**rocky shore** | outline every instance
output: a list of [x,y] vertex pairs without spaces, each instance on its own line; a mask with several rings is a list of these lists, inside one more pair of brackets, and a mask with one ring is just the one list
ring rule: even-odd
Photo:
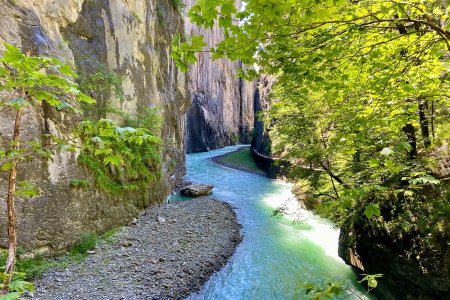
[[71,265],[64,271],[52,270],[35,282],[36,288],[34,299],[56,300],[73,299],[181,299],[200,289],[212,274],[224,266],[242,239],[235,214],[229,205],[209,197],[203,197],[188,201],[171,203],[148,209],[141,217],[119,231],[112,241],[102,241],[85,262]]

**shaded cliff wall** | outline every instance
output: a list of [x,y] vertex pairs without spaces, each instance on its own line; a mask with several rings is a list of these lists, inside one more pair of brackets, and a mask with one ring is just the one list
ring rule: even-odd
[[269,109],[269,94],[276,79],[268,76],[262,76],[259,82],[255,93],[254,100],[254,112],[255,116],[254,123],[254,129],[251,144],[252,149],[260,154],[268,156],[272,155],[271,147],[271,143],[267,127],[264,123],[258,116],[259,113]]
[[[250,143],[254,117],[253,100],[257,82],[248,82],[236,77],[236,70],[243,65],[239,62],[231,62],[225,59],[221,59],[214,61],[210,58],[211,54],[207,53],[200,53],[196,64],[190,67],[189,74],[189,89],[191,93],[192,105],[186,116],[186,149],[188,153],[206,151],[238,143]],[[203,34],[210,48],[223,38],[223,31],[217,25],[211,30],[205,30],[197,27],[186,20],[185,28],[187,35]],[[195,4],[196,0],[185,0],[186,11]],[[236,4],[240,7],[240,0]]]
[[[34,160],[19,166],[19,180],[27,180],[40,187],[42,195],[30,200],[17,198],[16,205],[19,247],[43,251],[58,252],[74,243],[83,232],[91,231],[102,232],[112,227],[126,223],[143,208],[155,203],[160,203],[167,196],[174,181],[185,173],[184,138],[184,115],[190,103],[187,93],[187,77],[179,72],[169,57],[172,39],[175,32],[183,30],[182,20],[169,0],[17,0],[0,2],[0,44],[6,41],[24,50],[31,50],[34,55],[55,56],[76,68],[81,78],[87,78],[104,66],[123,78],[121,84],[125,97],[122,101],[112,93],[105,93],[98,102],[98,107],[111,107],[132,113],[142,112],[148,106],[157,106],[162,109],[163,119],[161,133],[164,143],[163,154],[163,177],[149,188],[147,197],[142,193],[130,192],[125,195],[105,195],[93,187],[83,190],[70,188],[71,179],[90,178],[90,174],[76,164],[77,154],[62,152],[56,154],[53,161]],[[72,128],[81,120],[83,116],[63,113],[43,105],[27,110],[23,118],[23,139],[42,140],[42,134],[51,133],[61,137],[70,138]],[[5,206],[7,173],[0,172],[0,216],[1,244],[6,245],[6,210]],[[11,137],[13,121],[11,111],[0,111],[0,142],[3,148]]]
[[393,239],[382,230],[371,230],[358,223],[351,226],[341,227],[339,239],[339,255],[345,262],[353,267],[358,274],[383,274],[382,278],[378,278],[378,285],[372,292],[381,300],[429,300],[450,299],[450,247],[448,243],[448,231],[444,231],[445,236],[433,241],[432,253],[425,253],[420,257],[411,257],[405,253],[411,249],[411,237],[404,238],[400,237]]
[[269,94],[275,81],[274,77],[266,76],[262,76],[257,87],[254,98],[254,113],[255,117],[254,122],[254,128],[251,143],[251,148],[252,154],[258,166],[265,171],[270,178],[279,178],[285,176],[289,167],[288,163],[282,161],[272,154],[271,141],[269,134],[269,128],[258,116],[259,113],[269,109],[270,104],[269,101]]

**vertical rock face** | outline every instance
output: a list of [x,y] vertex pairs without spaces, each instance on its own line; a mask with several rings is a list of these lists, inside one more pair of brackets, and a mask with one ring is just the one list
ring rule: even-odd
[[[258,166],[265,171],[270,178],[277,178],[286,175],[286,171],[289,167],[289,163],[280,161],[272,151],[271,146],[271,142],[268,130],[263,121],[257,117],[255,117],[253,135],[251,142],[251,146],[252,154]],[[254,110],[255,116],[257,116],[259,112],[269,109],[270,104],[269,101],[269,94],[275,81],[274,77],[266,76],[262,76],[254,97]]]
[[[240,142],[246,143],[250,142],[254,116],[253,105],[254,94],[256,86],[255,82],[246,82],[236,77],[236,70],[242,67],[241,62],[231,62],[225,59],[212,61],[209,53],[200,53],[196,64],[190,67],[189,74],[189,90],[191,91],[192,105],[187,114],[186,121],[186,149],[188,153],[205,151],[230,145]],[[185,27],[187,35],[203,34],[209,46],[213,46],[223,38],[223,31],[217,25],[211,30],[203,30],[186,21]],[[195,0],[185,0],[186,11],[195,4]],[[240,0],[236,4],[240,7]]]
[[[70,188],[71,179],[89,178],[90,174],[76,164],[77,154],[61,152],[56,154],[53,161],[35,160],[19,165],[19,180],[28,180],[41,188],[41,196],[30,200],[17,198],[16,207],[19,235],[19,246],[28,249],[57,252],[73,244],[83,232],[92,231],[100,232],[127,222],[143,208],[161,201],[168,195],[172,182],[184,174],[185,166],[184,115],[190,103],[187,94],[187,77],[179,72],[169,57],[172,37],[175,33],[183,30],[182,22],[173,1],[167,0],[18,0],[0,2],[0,43],[9,42],[24,50],[30,50],[34,55],[55,56],[76,68],[82,81],[103,68],[122,78],[120,84],[123,94],[121,98],[111,92],[111,86],[106,92],[92,95],[99,98],[97,110],[113,108],[132,113],[142,112],[149,106],[161,107],[163,118],[161,136],[164,142],[163,159],[163,177],[150,188],[147,196],[131,192],[124,196],[108,196],[98,191],[93,187],[83,190]],[[23,140],[42,140],[42,134],[51,133],[64,138],[71,138],[71,129],[83,117],[56,111],[44,105],[28,109],[23,119]],[[7,222],[5,203],[7,174],[0,172],[0,216],[1,244],[5,246]],[[13,120],[11,111],[0,111],[0,138],[1,148],[5,147],[11,137]],[[104,113],[106,117],[114,118],[114,116]]]
[[[254,123],[254,128],[253,137],[251,142],[251,146],[253,150],[263,155],[268,156],[272,155],[270,138],[268,132],[268,128],[266,128],[263,121],[256,117],[255,116]],[[268,109],[269,107],[269,94],[276,79],[266,76],[262,76],[255,94],[254,101],[254,114],[257,115],[258,113]]]

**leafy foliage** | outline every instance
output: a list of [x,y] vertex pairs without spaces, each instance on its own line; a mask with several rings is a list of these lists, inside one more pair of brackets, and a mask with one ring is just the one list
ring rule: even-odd
[[20,297],[26,292],[32,293],[34,290],[34,284],[25,280],[26,273],[20,272],[14,272],[13,277],[10,283],[8,285],[8,274],[4,273],[5,272],[0,272],[0,289],[7,290],[7,293],[0,296],[0,300],[9,300],[24,299]]
[[[445,1],[324,0],[246,1],[245,9],[223,9],[223,5],[231,4],[228,0],[198,1],[188,14],[192,22],[210,29],[221,17],[228,20],[217,23],[225,32],[225,38],[210,49],[213,59],[224,57],[241,60],[248,66],[239,73],[244,78],[266,73],[277,80],[270,94],[270,109],[262,115],[272,140],[272,151],[291,163],[295,180],[307,181],[307,192],[318,198],[316,210],[332,219],[345,230],[352,232],[355,241],[360,238],[376,240],[385,244],[397,254],[417,260],[424,271],[439,267],[438,256],[450,239],[449,187],[445,172],[436,172],[435,153],[450,141],[449,122],[449,54],[450,50],[449,11]],[[195,62],[180,54],[180,48],[173,48],[178,65]],[[195,51],[186,44],[184,52]],[[310,168],[310,172],[299,171]]]
[[161,116],[161,108],[155,106],[147,107],[142,113],[134,114],[127,114],[123,115],[125,119],[124,122],[126,127],[143,128],[149,131],[154,135],[159,135],[161,128],[162,119]]
[[197,61],[195,54],[196,51],[200,51],[207,44],[203,41],[204,37],[200,35],[196,35],[192,36],[190,42],[186,41],[182,41],[180,34],[176,34],[173,40],[172,44],[172,48],[171,57],[173,57],[177,66],[181,71],[186,72],[188,71],[188,64],[193,63]]
[[0,298],[7,299],[16,299],[26,290],[32,288],[28,283],[15,279],[16,250],[17,246],[14,204],[16,196],[31,197],[38,195],[40,191],[28,182],[19,182],[19,189],[16,189],[17,167],[20,161],[26,159],[32,159],[34,155],[39,155],[46,159],[51,157],[51,149],[66,145],[65,141],[48,134],[44,143],[40,143],[34,140],[21,141],[21,129],[23,112],[33,106],[41,106],[43,103],[58,110],[69,109],[77,111],[73,104],[78,101],[94,104],[95,100],[85,95],[78,89],[78,85],[67,78],[76,78],[76,75],[69,66],[55,58],[35,57],[22,53],[11,44],[4,43],[5,50],[0,60],[0,93],[1,97],[0,106],[2,112],[5,110],[14,116],[13,129],[11,133],[12,139],[7,143],[2,143],[2,148],[6,146],[6,150],[0,149],[0,171],[9,171],[6,205],[8,213],[8,254],[5,264],[4,273],[5,277],[2,291],[5,295]]
[[125,97],[124,92],[122,86],[123,78],[107,67],[109,66],[101,64],[95,73],[89,76],[85,79],[81,81],[80,85],[83,90],[89,93],[98,97],[101,97],[105,95],[109,95],[112,90],[114,94],[120,101],[125,101]]
[[70,251],[71,256],[72,255],[80,254],[84,255],[87,254],[88,251],[93,249],[97,245],[98,239],[98,235],[92,232],[91,232],[89,233],[84,233],[79,240],[72,248]]
[[[29,109],[44,102],[58,110],[78,111],[73,105],[76,100],[87,103],[94,103],[95,100],[82,93],[76,83],[65,77],[77,78],[77,76],[68,65],[55,58],[29,56],[22,53],[13,45],[5,43],[5,51],[0,60],[0,92],[4,92],[0,101],[0,109],[13,108],[15,111]],[[29,159],[33,156],[40,156],[44,158],[50,158],[53,150],[66,146],[68,142],[51,135],[44,135],[45,142],[35,140],[21,141],[22,148],[10,151],[14,145],[11,141],[8,149],[0,149],[0,171],[10,171],[13,159],[22,160]],[[17,191],[17,195],[30,197],[37,195],[38,189],[26,182],[21,182],[22,189]]]
[[[367,283],[367,292],[365,297],[360,295],[350,287],[344,282],[338,282],[330,281],[322,286],[318,286],[311,283],[304,283],[299,286],[299,289],[304,290],[304,295],[306,295],[307,299],[314,300],[332,299],[333,298],[338,297],[343,294],[352,295],[356,298],[363,299],[367,299],[369,292],[378,286],[378,279],[382,277],[382,274],[362,274],[363,278],[358,282],[363,283]],[[298,298],[304,298],[303,296]]]
[[323,287],[319,287],[313,284],[308,283],[302,285],[299,287],[305,290],[304,294],[307,295],[308,299],[313,300],[331,299],[332,298],[336,296],[338,296],[343,292],[344,288],[342,284],[340,283],[333,282],[329,282]]
[[[77,84],[62,76],[69,76],[73,78],[77,78],[77,76],[68,65],[64,64],[59,60],[54,58],[27,56],[21,52],[11,44],[4,43],[6,50],[0,60],[0,79],[1,83],[0,90],[9,93],[9,97],[2,99],[2,104],[17,109],[37,103],[46,102],[51,106],[55,107],[65,104],[69,107],[71,99],[76,99],[83,102],[94,103],[94,100],[80,92]],[[16,96],[18,91],[22,89],[26,98]]]
[[84,121],[80,127],[80,135],[83,145],[83,151],[77,160],[93,172],[96,185],[104,191],[109,193],[118,194],[122,194],[130,190],[141,190],[145,193],[149,184],[157,179],[161,176],[160,149],[160,139],[145,128],[119,127],[111,119],[102,119],[98,122]]

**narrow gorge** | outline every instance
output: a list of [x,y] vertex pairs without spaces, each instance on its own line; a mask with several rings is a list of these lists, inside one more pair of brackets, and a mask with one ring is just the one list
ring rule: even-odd
[[[20,244],[27,249],[56,252],[63,250],[85,231],[103,232],[114,226],[128,222],[141,209],[160,202],[167,197],[172,185],[183,176],[185,169],[184,153],[204,151],[242,142],[249,144],[253,125],[253,99],[256,84],[236,78],[236,69],[242,65],[224,60],[212,61],[207,53],[200,55],[198,64],[192,66],[188,76],[178,71],[169,56],[173,35],[184,30],[189,34],[202,33],[199,29],[183,19],[181,15],[184,6],[176,1],[103,1],[5,1],[0,3],[2,24],[0,31],[0,43],[9,42],[24,50],[30,50],[33,55],[56,57],[74,67],[79,75],[79,82],[85,86],[89,95],[97,100],[95,111],[91,108],[87,113],[95,117],[105,117],[120,120],[121,116],[113,112],[133,114],[142,113],[149,107],[158,107],[162,112],[162,125],[159,133],[163,140],[163,177],[148,188],[149,194],[143,199],[141,191],[121,196],[119,200],[94,189],[80,190],[69,187],[71,181],[90,177],[88,173],[76,163],[76,153],[58,152],[51,162],[43,162],[38,160],[22,165],[23,170],[33,170],[20,179],[29,181],[40,187],[41,195],[32,201],[19,199],[17,203],[19,215]],[[43,106],[27,113],[24,126],[28,129],[22,135],[29,139],[41,139],[42,135],[47,133],[66,138],[71,137],[70,128],[82,119],[80,115],[72,115]],[[2,111],[0,136],[8,136],[12,118]],[[213,32],[206,32],[206,39],[212,45],[223,37],[223,32],[217,29]],[[2,208],[2,242],[6,244],[6,217]],[[1,192],[4,195],[6,177],[2,177]],[[95,81],[94,77],[100,75],[103,79]],[[194,2],[187,1],[186,9]]]
[[[314,0],[0,0],[0,256],[6,261],[0,282],[0,296],[42,299],[282,299],[342,299],[430,300],[450,298],[450,150],[449,95],[450,9],[445,1]],[[193,184],[204,184],[205,196],[194,200],[179,192]],[[36,283],[36,293],[28,281]]]

